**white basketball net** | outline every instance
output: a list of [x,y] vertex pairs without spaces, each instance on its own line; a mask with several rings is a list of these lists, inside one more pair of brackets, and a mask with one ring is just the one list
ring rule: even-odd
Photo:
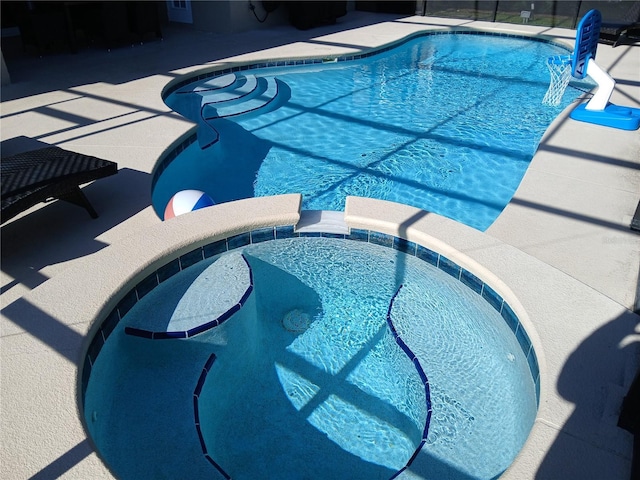
[[571,79],[572,73],[572,69],[570,57],[566,56],[561,57],[557,56],[548,58],[547,66],[550,72],[550,85],[542,101],[543,105],[556,106],[560,104],[564,93]]

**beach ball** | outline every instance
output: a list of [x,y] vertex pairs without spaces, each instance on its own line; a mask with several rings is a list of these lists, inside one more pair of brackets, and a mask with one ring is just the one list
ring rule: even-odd
[[203,208],[214,205],[214,201],[204,192],[197,190],[184,190],[178,192],[169,200],[164,213],[164,220],[167,220],[176,216]]

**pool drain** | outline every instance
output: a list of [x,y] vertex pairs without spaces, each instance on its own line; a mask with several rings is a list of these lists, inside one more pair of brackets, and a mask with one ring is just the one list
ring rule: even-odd
[[287,330],[291,332],[298,333],[306,331],[311,324],[311,320],[310,315],[306,313],[299,309],[294,309],[289,312],[283,317],[282,322],[283,327]]

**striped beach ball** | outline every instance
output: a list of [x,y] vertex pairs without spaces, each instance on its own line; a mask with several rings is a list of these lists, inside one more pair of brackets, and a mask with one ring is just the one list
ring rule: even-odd
[[203,208],[214,205],[214,201],[204,192],[197,190],[184,190],[178,192],[171,198],[166,207],[164,214],[164,220],[167,220],[176,216]]

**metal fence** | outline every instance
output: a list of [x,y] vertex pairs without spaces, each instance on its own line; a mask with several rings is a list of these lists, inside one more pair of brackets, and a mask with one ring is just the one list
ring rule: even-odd
[[495,22],[514,23],[575,29],[581,18],[591,9],[598,9],[602,14],[603,22],[612,23],[632,23],[638,21],[637,15],[638,7],[633,5],[640,2],[626,0],[580,1],[576,0],[542,1],[529,0],[525,1],[510,0],[496,1],[485,1],[479,0],[471,1],[443,0],[445,1],[423,0],[417,2],[417,13],[428,16],[477,20]]

